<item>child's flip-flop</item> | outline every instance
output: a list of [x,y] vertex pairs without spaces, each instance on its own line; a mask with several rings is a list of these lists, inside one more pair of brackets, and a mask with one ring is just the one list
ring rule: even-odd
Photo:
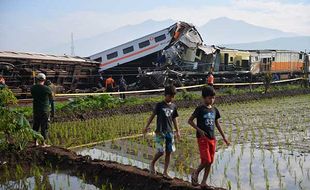
[[191,184],[194,186],[198,186],[199,185],[198,182],[198,177],[196,178],[193,177],[193,173],[191,176]]

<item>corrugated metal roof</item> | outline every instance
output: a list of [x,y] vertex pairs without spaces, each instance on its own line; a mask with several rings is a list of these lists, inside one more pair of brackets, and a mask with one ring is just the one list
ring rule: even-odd
[[0,58],[6,58],[25,59],[29,59],[44,60],[59,61],[78,62],[95,62],[90,60],[81,57],[75,56],[68,56],[66,55],[62,56],[52,55],[40,53],[36,53],[20,52],[4,51],[0,51]]

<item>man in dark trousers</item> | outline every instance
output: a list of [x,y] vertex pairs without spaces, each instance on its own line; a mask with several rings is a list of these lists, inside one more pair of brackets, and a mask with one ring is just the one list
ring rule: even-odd
[[[49,86],[44,85],[46,78],[46,77],[43,73],[39,73],[36,78],[37,85],[32,86],[31,90],[31,94],[33,98],[33,129],[38,132],[41,128],[41,133],[44,139],[43,145],[44,147],[49,146],[46,143],[48,127],[49,111],[49,106],[53,99],[51,88],[47,87]],[[36,138],[36,146],[39,146],[38,141]],[[51,114],[54,115],[54,113]]]
[[[124,76],[121,76],[120,80],[119,81],[119,92],[123,92],[127,90],[127,83],[125,79],[124,80]],[[127,98],[126,97],[126,95],[124,94],[120,94],[120,98],[123,99]]]

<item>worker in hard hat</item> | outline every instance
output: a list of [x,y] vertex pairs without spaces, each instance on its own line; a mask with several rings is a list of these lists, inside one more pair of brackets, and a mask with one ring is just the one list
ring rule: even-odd
[[[40,73],[36,76],[36,80],[37,84],[36,84],[31,87],[31,94],[33,98],[33,129],[38,132],[41,131],[41,135],[42,135],[44,139],[43,144],[44,147],[49,146],[46,143],[48,129],[49,109],[50,102],[53,100],[52,90],[48,86],[44,85],[46,78],[45,74],[41,73]],[[40,145],[39,144],[37,138],[35,141],[36,146]]]
[[107,92],[113,92],[114,90],[113,91],[115,84],[115,82],[111,75],[110,74],[109,78],[106,79],[105,86]]

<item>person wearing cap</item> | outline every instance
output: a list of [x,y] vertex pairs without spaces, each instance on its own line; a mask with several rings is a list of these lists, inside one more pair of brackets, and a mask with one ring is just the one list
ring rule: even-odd
[[[53,99],[51,88],[47,87],[49,86],[44,85],[46,78],[45,74],[41,73],[39,73],[36,78],[37,84],[33,85],[31,88],[31,94],[33,98],[33,129],[38,132],[41,131],[41,135],[42,135],[44,139],[43,144],[44,147],[48,146],[46,143],[48,129],[49,111],[49,105],[50,103]],[[35,141],[36,146],[38,146],[39,145],[37,139]]]

